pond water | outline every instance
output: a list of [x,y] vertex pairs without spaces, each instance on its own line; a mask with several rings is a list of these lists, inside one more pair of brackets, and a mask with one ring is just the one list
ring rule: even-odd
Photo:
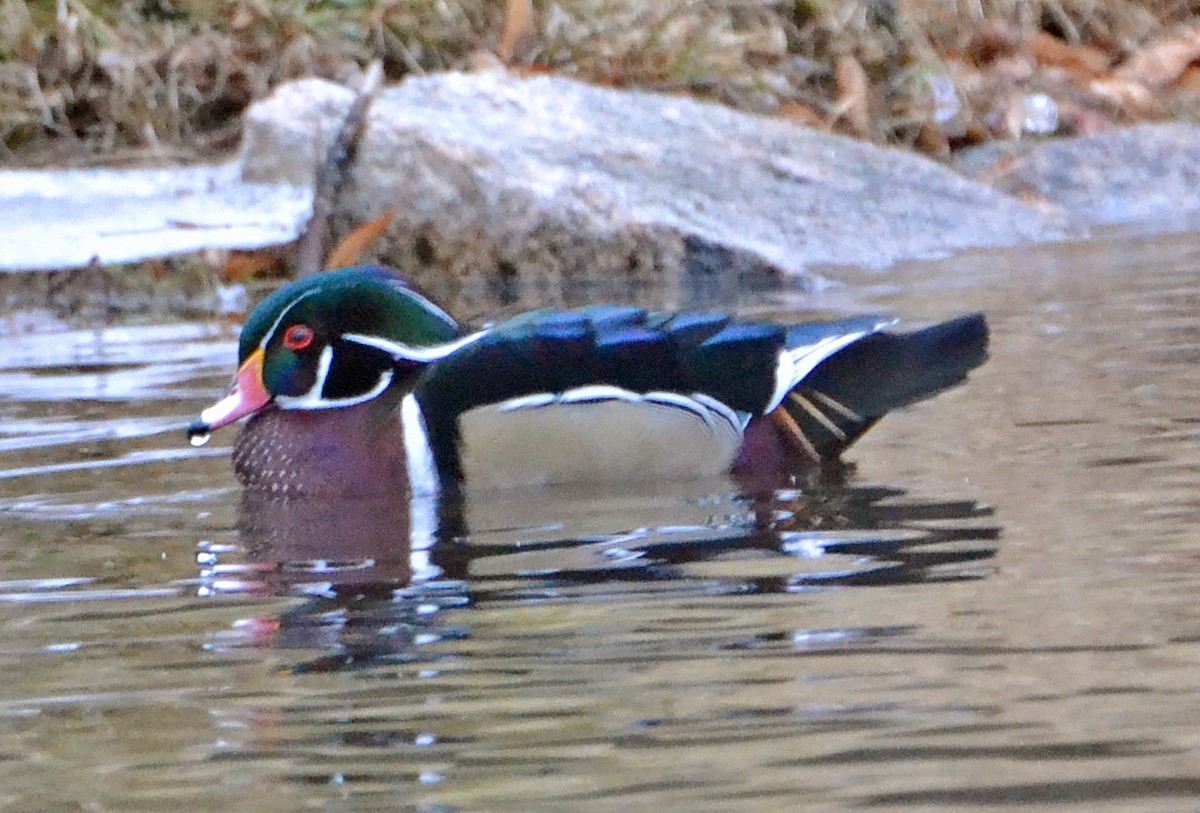
[[752,503],[721,481],[607,493],[542,493],[473,499],[462,538],[431,550],[407,550],[388,505],[339,506],[339,513],[283,513],[242,501],[228,466],[229,431],[201,450],[187,446],[181,427],[228,382],[235,328],[215,322],[56,332],[9,330],[0,366],[0,809],[25,811],[178,810],[599,811],[638,809],[721,811],[1014,807],[1195,811],[1200,798],[1200,306],[1200,251],[1194,235],[1112,235],[1086,242],[989,253],[905,267],[815,296],[779,294],[745,303],[754,312],[889,310],[918,321],[982,308],[993,324],[993,357],[963,388],[884,420],[849,455],[856,466],[841,482],[817,482]]

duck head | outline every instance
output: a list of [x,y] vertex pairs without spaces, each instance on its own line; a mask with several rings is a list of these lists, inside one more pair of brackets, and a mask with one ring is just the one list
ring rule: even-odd
[[362,404],[397,386],[412,385],[425,365],[445,357],[476,337],[463,335],[455,321],[398,275],[378,266],[363,266],[316,274],[286,285],[265,298],[252,312],[240,333],[237,374],[225,397],[202,412],[199,419],[188,427],[189,438],[204,438],[212,431],[273,406],[283,410],[327,410]]

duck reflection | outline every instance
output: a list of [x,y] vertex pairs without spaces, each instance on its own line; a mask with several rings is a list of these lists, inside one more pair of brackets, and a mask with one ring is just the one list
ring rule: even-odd
[[897,489],[846,484],[836,477],[824,477],[800,489],[748,495],[729,480],[702,481],[683,491],[678,484],[623,490],[550,489],[425,502],[377,498],[358,500],[281,499],[249,490],[242,495],[239,529],[242,551],[250,563],[239,591],[302,596],[304,601],[273,620],[257,624],[254,645],[290,650],[317,650],[326,654],[293,667],[291,671],[326,671],[433,658],[434,644],[466,636],[471,604],[529,602],[569,588],[603,592],[623,583],[652,582],[722,593],[779,593],[840,586],[883,586],[943,579],[968,579],[986,577],[998,534],[989,510],[969,500],[920,501]]

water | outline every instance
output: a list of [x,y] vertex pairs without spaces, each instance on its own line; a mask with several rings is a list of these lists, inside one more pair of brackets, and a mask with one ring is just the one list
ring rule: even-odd
[[[1200,496],[1200,280],[1195,236],[1127,236],[910,266],[804,303],[824,311],[891,310],[916,320],[983,308],[993,323],[993,357],[964,388],[887,419],[855,448],[846,481],[817,483],[755,503],[739,497],[725,480],[647,489],[473,500],[460,544],[410,552],[397,543],[395,505],[367,504],[296,514],[242,500],[228,468],[229,431],[198,450],[187,445],[183,427],[228,384],[235,335],[219,323],[5,336],[0,385],[0,810],[288,810],[493,811],[955,809],[1195,810],[1200,799],[1200,610]],[[750,309],[790,311],[798,303],[784,295]]]

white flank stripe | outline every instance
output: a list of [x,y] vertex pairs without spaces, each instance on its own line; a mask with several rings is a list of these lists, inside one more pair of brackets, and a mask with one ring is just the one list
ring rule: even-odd
[[[440,492],[433,456],[429,444],[423,417],[415,397],[410,393],[403,398],[401,406],[401,422],[411,491],[415,497],[430,497]],[[418,518],[414,516],[413,521],[415,530]]]
[[[430,537],[430,543],[424,547],[418,548],[415,541],[409,557],[413,583],[421,583],[438,579],[442,574],[442,570],[432,563],[428,549],[433,545]],[[416,536],[416,512],[414,512],[414,540]]]
[[534,408],[548,405],[556,401],[556,395],[549,393],[537,393],[529,395],[515,398],[501,402],[498,406],[500,410],[505,412],[529,408]]
[[717,399],[702,393],[693,393],[692,398],[725,420],[739,435],[743,433],[751,417],[749,414],[740,415],[727,405]]
[[561,394],[537,393],[514,398],[495,404],[494,408],[501,412],[507,412],[570,404],[593,403],[607,401],[656,404],[683,410],[697,416],[710,426],[718,419],[723,420],[737,435],[742,433],[751,416],[740,414],[715,398],[702,393],[684,394],[664,391],[655,391],[642,395],[623,388],[607,385],[592,385],[565,391]]
[[506,400],[493,405],[501,412],[507,412],[545,407],[558,404],[571,404],[608,401],[636,402],[643,400],[643,396],[625,389],[608,385],[591,385],[568,390],[561,393],[535,393]]
[[557,399],[562,403],[574,403],[591,401],[616,400],[631,402],[642,400],[642,396],[629,390],[609,385],[592,385],[564,391]]
[[663,391],[654,391],[646,394],[643,400],[677,407],[697,414],[706,418],[710,410],[693,398],[678,393]]
[[[699,418],[710,432],[715,432],[718,420],[724,420],[729,423],[735,432],[741,434],[741,427],[735,422],[729,422],[727,414],[715,414],[711,404],[720,404],[715,399],[697,394],[686,396],[676,393],[657,391],[646,394],[643,400],[648,403],[659,404],[691,413]],[[699,398],[705,398],[708,403],[703,402]],[[728,408],[721,405],[727,413]]]

